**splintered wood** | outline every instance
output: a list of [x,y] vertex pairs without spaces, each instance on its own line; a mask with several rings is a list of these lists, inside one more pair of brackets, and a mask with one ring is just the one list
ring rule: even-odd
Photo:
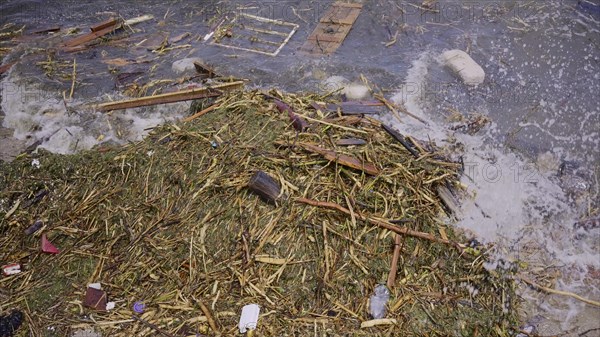
[[319,23],[301,49],[303,51],[310,54],[321,55],[326,55],[334,53],[339,47],[349,33],[354,23],[358,17],[362,8],[362,4],[356,4],[335,2],[321,19]]

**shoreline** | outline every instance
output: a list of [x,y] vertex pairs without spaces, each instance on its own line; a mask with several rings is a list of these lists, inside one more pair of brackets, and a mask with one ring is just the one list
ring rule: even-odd
[[[19,140],[13,137],[13,130],[3,126],[3,122],[5,117],[5,113],[0,109],[0,162],[9,162],[13,160],[21,153],[25,150],[27,146],[25,141]],[[0,103],[1,101],[1,95],[0,97]]]

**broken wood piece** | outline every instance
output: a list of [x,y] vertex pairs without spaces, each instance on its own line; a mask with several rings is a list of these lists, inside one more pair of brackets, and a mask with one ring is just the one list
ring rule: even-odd
[[16,64],[16,62],[13,62],[0,66],[0,75],[3,74],[8,71],[12,68],[12,66]]
[[198,118],[207,113],[214,110],[219,107],[219,104],[215,104],[213,105],[208,107],[188,117],[183,120],[185,122],[189,122],[197,118]]
[[397,234],[395,235],[394,250],[391,265],[389,274],[388,275],[387,286],[390,290],[391,289],[393,288],[396,280],[396,276],[398,268],[398,262],[401,251],[402,237],[401,235]]
[[191,33],[187,32],[185,33],[183,33],[171,39],[170,43],[177,43],[185,39],[190,36],[191,36]]
[[192,297],[195,301],[200,307],[201,311],[203,312],[206,317],[210,327],[215,333],[219,334],[220,329],[219,331],[218,325],[217,325],[213,315],[206,305],[200,300],[194,297]]
[[77,51],[79,46],[80,46],[96,39],[104,36],[122,27],[122,23],[117,23],[117,24],[104,28],[95,32],[92,32],[72,39],[68,41],[63,44],[63,50],[68,52]]
[[349,33],[354,23],[360,14],[362,8],[362,4],[351,4],[339,2],[335,2],[322,17],[319,23],[300,50],[310,54],[318,54],[322,55],[331,54],[337,50]]
[[362,139],[352,138],[348,138],[346,139],[341,139],[337,140],[335,144],[339,146],[358,146],[367,144],[367,142],[366,141]]
[[311,106],[317,110],[320,110],[326,112],[337,112],[338,110],[344,115],[351,115],[374,114],[378,114],[383,111],[384,103],[377,101],[350,101],[346,102],[342,102],[338,104],[331,103],[329,104],[324,104],[312,103]]
[[276,180],[266,173],[262,171],[257,171],[250,180],[248,184],[249,189],[253,192],[260,196],[264,201],[272,204],[276,204],[276,201],[279,199],[281,192],[280,186]]
[[453,215],[457,218],[462,220],[463,216],[460,204],[454,195],[448,187],[441,185],[437,186],[437,191],[438,195],[451,214],[447,215]]
[[377,326],[386,325],[396,325],[398,324],[396,319],[372,319],[374,320],[365,321],[361,323],[361,329],[370,328]]
[[141,16],[129,19],[124,22],[125,25],[129,25],[129,26],[137,24],[154,19],[154,16],[152,15],[143,15]]
[[386,131],[403,145],[415,158],[419,158],[420,156],[417,150],[414,149],[408,142],[404,136],[397,131],[393,129],[389,126],[382,124],[383,129]]
[[117,25],[118,21],[118,19],[116,18],[112,18],[95,25],[89,28],[92,32],[96,32],[104,29],[110,27]]
[[302,147],[308,151],[320,154],[327,160],[334,161],[339,164],[345,166],[360,170],[368,174],[373,175],[377,175],[381,172],[371,163],[366,163],[361,160],[357,158],[342,154],[340,154],[330,150],[322,148],[313,144],[305,143],[299,143],[298,145]]
[[212,68],[200,63],[196,61],[193,62],[195,68],[198,73],[207,76],[207,78],[211,78],[218,77],[217,73]]
[[445,244],[456,248],[459,252],[463,252],[463,247],[458,243],[442,238],[438,238],[431,234],[412,230],[404,227],[400,227],[391,223],[388,221],[371,217],[368,217],[358,212],[352,212],[348,209],[335,203],[327,202],[322,202],[305,198],[297,198],[295,201],[313,206],[334,209],[344,213],[350,216],[353,214],[362,221],[366,221],[374,225],[391,231],[398,234],[419,238],[430,241]]
[[88,286],[83,304],[84,306],[100,311],[106,311],[107,295],[104,291]]
[[241,81],[237,81],[206,87],[196,88],[168,93],[114,102],[104,103],[97,106],[97,109],[101,111],[107,111],[131,108],[154,105],[178,102],[203,98],[220,96],[222,94],[222,90],[234,90],[243,86],[245,82]]
[[52,26],[52,27],[41,29],[32,32],[29,34],[40,34],[51,33],[56,32],[61,30],[61,27],[59,26]]

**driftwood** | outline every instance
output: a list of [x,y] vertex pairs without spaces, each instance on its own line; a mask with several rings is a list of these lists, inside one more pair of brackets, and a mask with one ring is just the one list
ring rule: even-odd
[[52,27],[40,29],[33,31],[29,34],[41,34],[57,32],[61,30],[61,27],[59,26],[52,26]]
[[432,234],[416,231],[403,227],[397,226],[385,220],[368,217],[359,213],[354,213],[340,205],[329,202],[322,202],[305,198],[297,198],[296,202],[310,205],[318,207],[322,207],[337,210],[351,216],[353,214],[358,218],[364,221],[366,221],[374,225],[391,231],[397,234],[405,235],[448,245],[457,248],[461,253],[463,249],[461,245],[455,242],[449,240],[436,237]]
[[367,144],[366,140],[354,138],[349,138],[347,139],[340,139],[336,141],[336,145],[341,146],[358,146]]
[[414,149],[412,145],[410,145],[404,136],[395,130],[388,126],[384,124],[381,124],[385,131],[386,131],[403,145],[415,158],[419,158],[420,156],[417,150]]
[[305,143],[299,143],[298,145],[311,152],[317,153],[321,155],[328,160],[337,162],[338,164],[360,170],[368,174],[373,175],[378,175],[380,171],[371,163],[366,163],[361,160],[357,158],[342,154],[339,154],[334,151],[322,148],[313,144]]
[[458,201],[454,195],[448,187],[441,185],[440,184],[437,188],[438,195],[445,205],[449,211],[453,214],[458,218],[462,218],[463,216],[460,205]]
[[105,21],[91,27],[90,28],[91,31],[93,32],[97,32],[102,30],[106,28],[114,26],[118,24],[118,19],[114,18],[112,18]]
[[80,46],[101,37],[106,35],[122,27],[122,22],[118,22],[115,24],[96,31],[93,31],[89,33],[72,39],[64,43],[63,50],[69,52],[81,50]]
[[98,110],[103,111],[107,111],[131,108],[154,105],[178,102],[203,98],[220,96],[222,94],[222,90],[231,90],[244,86],[244,81],[237,81],[235,82],[225,83],[208,87],[197,88],[150,96],[127,100],[101,104],[97,106]]
[[396,280],[396,276],[398,268],[398,262],[401,251],[402,237],[401,235],[397,234],[395,236],[394,251],[391,264],[389,275],[388,274],[387,287],[390,289],[392,289],[394,285]]
[[311,105],[314,109],[319,110],[326,112],[335,112],[340,111],[342,115],[357,115],[378,114],[382,112],[385,105],[379,101],[349,101],[347,102],[343,102],[336,104],[331,103],[329,104],[321,104],[314,102]]
[[199,74],[207,76],[207,78],[212,78],[220,76],[212,69],[212,68],[200,63],[196,61],[193,63],[196,70]]
[[200,117],[209,112],[214,110],[220,106],[217,104],[209,106],[205,109],[198,112],[188,117],[183,120],[185,122],[189,122],[195,119]]
[[281,192],[280,187],[276,180],[263,171],[257,171],[250,180],[248,184],[249,189],[261,197],[265,201],[272,204],[276,204]]

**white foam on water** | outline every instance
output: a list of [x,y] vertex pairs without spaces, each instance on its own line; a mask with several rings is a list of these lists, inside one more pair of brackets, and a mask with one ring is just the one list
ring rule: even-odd
[[[430,68],[440,66],[432,52],[423,52],[413,63],[404,82],[391,100],[395,103],[404,105],[408,111],[428,121],[428,126],[404,115],[400,123],[391,113],[382,118],[384,122],[411,136],[421,139],[432,139],[439,145],[451,145],[446,140],[453,139],[464,145],[462,154],[466,168],[460,182],[466,186],[467,197],[462,200],[462,209],[464,217],[456,222],[456,226],[473,234],[478,240],[495,245],[495,255],[487,267],[496,268],[497,264],[494,259],[525,262],[528,266],[522,273],[548,266],[559,269],[561,274],[555,287],[560,290],[570,291],[594,298],[600,298],[600,291],[597,287],[597,282],[590,282],[590,271],[600,269],[600,249],[597,239],[600,231],[581,233],[572,227],[580,216],[561,187],[555,174],[558,163],[557,157],[551,154],[542,157],[537,164],[527,161],[519,155],[497,145],[492,136],[493,123],[486,134],[473,136],[450,130],[443,121],[436,120],[436,116],[428,115],[426,96],[421,94],[422,88],[426,88]],[[564,297],[546,297],[526,289],[521,289],[524,297],[532,308],[529,314],[540,313],[547,318],[547,331],[566,331],[587,322],[582,318],[599,313],[580,302]]]
[[[91,105],[75,100],[65,104],[61,93],[47,90],[30,80],[20,77],[18,73],[11,70],[1,83],[3,89],[2,110],[6,115],[3,122],[3,126],[14,130],[13,137],[22,140],[27,140],[29,144],[39,142],[39,147],[55,153],[70,154],[89,149],[103,142],[112,141],[118,143],[122,143],[142,140],[153,127],[180,119],[189,112],[190,103],[177,103],[114,111],[109,114],[95,111]],[[106,101],[106,98],[92,98],[91,101]]]

